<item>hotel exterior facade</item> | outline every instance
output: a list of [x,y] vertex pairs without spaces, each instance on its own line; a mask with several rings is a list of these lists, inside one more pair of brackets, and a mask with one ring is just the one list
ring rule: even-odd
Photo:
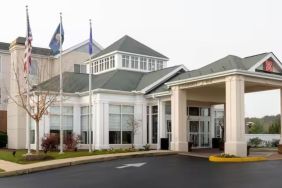
[[[247,93],[282,88],[282,65],[273,53],[265,53],[243,58],[230,55],[196,70],[189,70],[183,65],[167,67],[168,58],[163,55],[128,36],[125,36],[91,57],[91,61],[80,61],[79,65],[85,63],[87,73],[76,70],[63,72],[64,84],[63,125],[64,135],[73,133],[82,136],[80,148],[88,148],[88,115],[89,95],[92,95],[92,111],[91,140],[93,149],[103,149],[131,147],[133,143],[136,148],[141,148],[148,143],[152,149],[161,149],[161,138],[167,138],[169,142],[169,149],[175,151],[188,151],[188,142],[191,142],[194,148],[212,148],[212,139],[221,137],[224,128],[225,148],[225,153],[241,156],[247,156],[247,147],[245,136],[244,94]],[[8,121],[9,148],[26,148],[26,134],[25,113],[17,114],[18,122],[12,120]],[[59,132],[59,104],[54,103],[40,122],[39,131],[41,138],[46,134]],[[39,90],[59,92],[59,76],[56,74],[38,85]],[[35,148],[34,142],[35,138],[35,125],[31,123],[31,138],[32,147]],[[88,92],[88,80],[90,69],[92,73],[92,92]],[[138,125],[134,129],[131,124]],[[9,130],[12,126],[15,132]],[[8,120],[10,116],[8,106]]]

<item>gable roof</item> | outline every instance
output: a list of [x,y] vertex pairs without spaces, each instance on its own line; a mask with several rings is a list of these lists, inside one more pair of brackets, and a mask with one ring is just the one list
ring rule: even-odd
[[97,54],[92,57],[92,59],[99,57],[104,55],[115,51],[119,51],[133,53],[143,55],[168,59],[167,57],[158,52],[143,44],[127,35],[126,35],[120,39],[109,46]]
[[[68,48],[65,50],[63,50],[62,55],[69,53],[89,43],[89,39],[88,39],[84,41]],[[103,47],[98,43],[94,40],[93,41],[93,45],[95,45],[98,49],[103,50]],[[60,56],[60,54],[58,54],[54,56],[56,58]]]
[[[126,91],[130,92],[135,91],[140,91],[155,82],[161,79],[166,75],[178,69],[183,66],[175,66],[156,71],[147,73],[141,72],[131,71],[119,69],[96,75],[92,75],[92,90],[99,89],[103,89],[121,91]],[[87,74],[71,72],[63,72],[63,89],[65,93],[85,92],[89,90],[88,87],[89,87],[88,83],[89,75]],[[58,75],[38,85],[37,88],[40,88],[42,90],[59,92],[59,75]]]
[[[193,70],[184,72],[173,77],[166,82],[170,82],[187,79],[200,76],[204,76],[210,74],[222,72],[235,69],[240,70],[249,70],[253,67],[259,62],[265,58],[271,55],[275,55],[271,52],[267,53],[263,53],[243,58],[237,56],[231,55],[229,55],[212,63],[198,69]],[[164,83],[150,92],[148,93],[150,94],[164,92],[169,90],[169,88]]]
[[8,51],[9,49],[10,44],[8,43],[0,42],[0,50],[3,50]]
[[221,72],[235,69],[240,70],[248,70],[261,60],[267,56],[273,53],[269,52],[271,53],[264,53],[256,55],[243,58],[237,57],[239,56],[229,55],[227,56],[214,62],[196,70],[188,71],[176,77],[172,80],[169,81],[173,81],[185,79],[186,79],[194,77],[207,75],[209,74]]

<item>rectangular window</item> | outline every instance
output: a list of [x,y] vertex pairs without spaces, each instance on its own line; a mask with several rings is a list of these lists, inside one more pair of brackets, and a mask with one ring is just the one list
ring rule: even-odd
[[104,60],[102,59],[103,60],[99,60],[99,71],[103,71],[104,69]]
[[109,62],[109,58],[107,58],[109,57],[105,58],[105,70],[109,69],[110,67]]
[[199,108],[197,107],[189,107],[189,115],[192,116],[199,116],[200,115]]
[[95,61],[94,64],[94,72],[97,73],[98,71],[98,67],[99,69],[98,65],[98,61]]
[[[86,65],[80,65],[80,73],[86,73]],[[92,68],[92,62],[91,64],[91,70]]]
[[[90,143],[88,141],[88,131],[89,115],[89,106],[85,106],[81,107],[81,140],[82,144],[86,144]],[[93,144],[93,131],[91,130],[90,129],[91,133],[91,144]]]
[[129,56],[125,55],[122,55],[122,67],[129,68]]
[[139,58],[136,56],[131,56],[131,68],[136,69],[138,69],[138,62]]
[[159,60],[157,62],[157,70],[159,70],[163,69],[163,61]]
[[151,71],[152,69],[152,59],[148,59],[148,70]]
[[110,59],[110,68],[114,68],[115,66],[115,61],[114,56],[111,56]]
[[[71,106],[65,106],[63,107],[62,108],[62,125],[64,130],[73,130],[73,107]],[[60,107],[58,106],[53,106],[51,107],[50,108],[50,129],[55,130],[60,130]]]
[[38,75],[38,61],[36,60],[32,60],[31,65],[30,63],[30,68],[29,72],[30,70],[30,75],[34,75],[34,76]]
[[156,60],[152,59],[152,63],[151,68],[152,71],[155,71],[156,66],[155,65],[155,61]]
[[147,69],[147,65],[146,58],[144,57],[140,57],[140,69],[145,70]]
[[123,105],[110,105],[109,114],[109,143],[112,144],[131,144],[132,142],[134,117],[134,108],[133,106]]
[[35,130],[30,130],[30,144],[35,144]]
[[155,144],[158,142],[158,106],[152,106],[152,143]]

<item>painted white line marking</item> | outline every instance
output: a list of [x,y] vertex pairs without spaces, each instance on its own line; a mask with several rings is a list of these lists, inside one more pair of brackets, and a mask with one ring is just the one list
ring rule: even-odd
[[131,167],[140,167],[146,164],[144,161],[143,163],[139,163],[125,164],[122,166],[117,167],[115,168],[121,169]]

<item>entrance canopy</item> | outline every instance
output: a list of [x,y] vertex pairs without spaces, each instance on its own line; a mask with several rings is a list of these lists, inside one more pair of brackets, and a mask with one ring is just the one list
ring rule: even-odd
[[185,127],[187,119],[186,114],[187,103],[199,102],[211,104],[224,104],[226,115],[226,128],[225,153],[240,156],[246,156],[247,152],[247,147],[245,139],[245,124],[244,101],[244,94],[248,93],[282,88],[282,64],[273,53],[265,53],[257,55],[243,58],[235,56],[228,56],[204,67],[196,70],[186,72],[179,75],[165,84],[168,87],[161,86],[151,93],[155,97],[162,96],[166,94],[171,96],[172,112],[172,138],[171,149],[178,151],[187,151],[187,144]]

